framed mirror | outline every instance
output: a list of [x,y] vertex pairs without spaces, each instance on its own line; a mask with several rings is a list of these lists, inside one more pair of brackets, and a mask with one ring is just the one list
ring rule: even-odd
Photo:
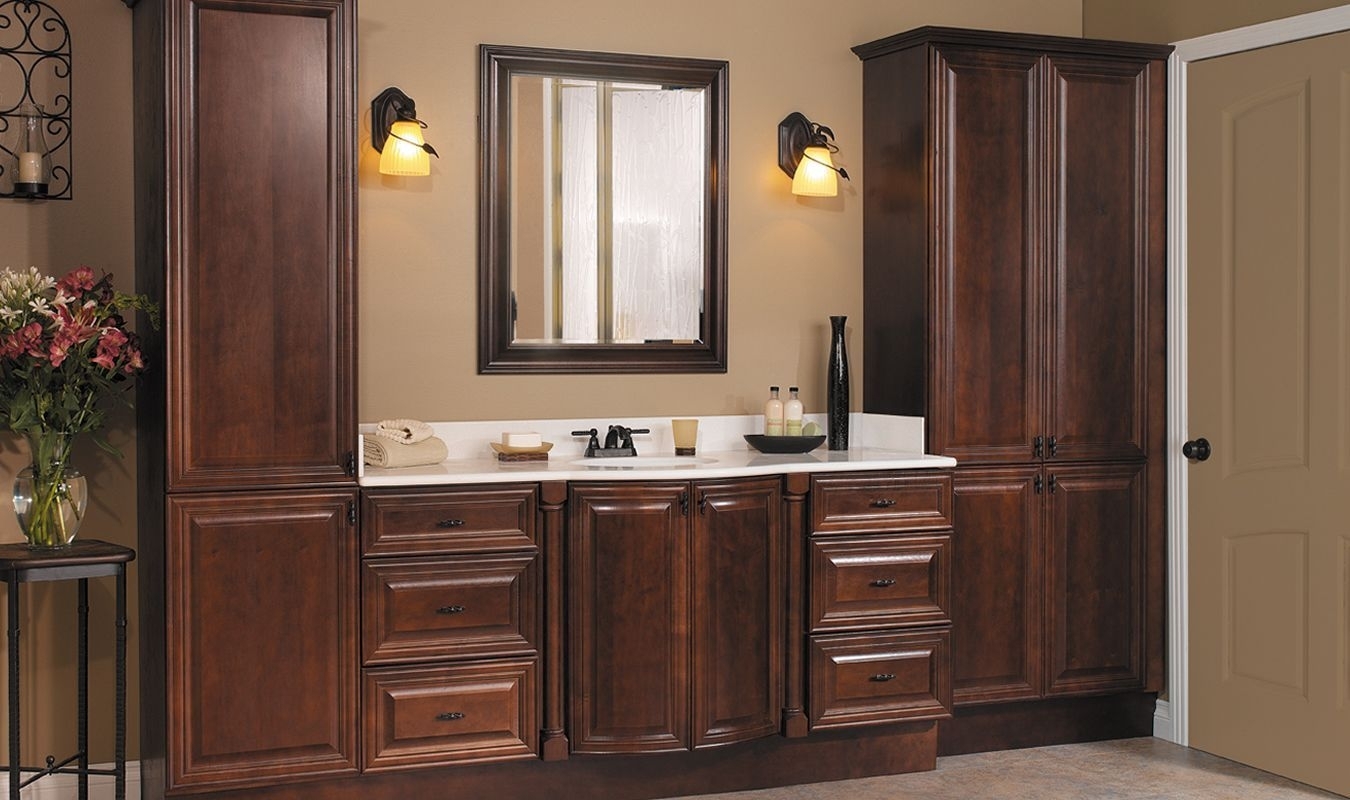
[[480,45],[479,373],[647,373],[726,372],[727,63],[723,61]]

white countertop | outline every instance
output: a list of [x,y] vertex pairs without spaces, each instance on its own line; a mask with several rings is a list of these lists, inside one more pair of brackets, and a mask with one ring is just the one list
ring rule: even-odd
[[[556,420],[432,423],[437,433],[447,444],[451,456],[439,464],[391,469],[365,466],[358,483],[370,487],[401,487],[458,484],[550,481],[695,480],[790,473],[949,468],[957,464],[953,458],[924,454],[922,419],[855,413],[850,416],[850,442],[856,445],[848,450],[832,451],[823,446],[804,454],[762,454],[748,447],[741,434],[762,431],[762,417],[752,415],[700,417],[698,456],[674,457],[668,419]],[[634,436],[639,458],[584,458],[585,437],[570,437],[570,431],[597,426],[602,440],[609,423],[636,428],[651,427],[652,434]],[[538,431],[555,444],[548,461],[499,462],[488,446],[506,431]],[[824,429],[823,415],[807,415],[807,420],[817,420]],[[373,424],[361,426],[363,433],[373,430]],[[644,459],[655,463],[642,465]]]

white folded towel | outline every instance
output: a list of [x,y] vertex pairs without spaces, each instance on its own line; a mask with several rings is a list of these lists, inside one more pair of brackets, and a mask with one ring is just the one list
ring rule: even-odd
[[372,436],[363,437],[363,453],[365,463],[374,467],[395,468],[436,464],[447,459],[448,449],[444,442],[438,438],[433,437],[409,444],[404,444],[389,439]]
[[427,423],[410,419],[392,419],[379,422],[374,435],[387,439],[405,444],[412,444],[432,438],[434,432],[432,427]]

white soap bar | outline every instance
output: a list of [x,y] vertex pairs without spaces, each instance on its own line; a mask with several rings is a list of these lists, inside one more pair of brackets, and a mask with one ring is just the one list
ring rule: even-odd
[[502,444],[512,447],[538,447],[542,445],[542,438],[540,434],[532,432],[520,433],[504,432],[502,435]]

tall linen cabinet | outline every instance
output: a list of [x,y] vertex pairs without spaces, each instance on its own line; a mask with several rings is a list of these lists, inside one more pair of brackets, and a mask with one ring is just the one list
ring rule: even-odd
[[[1161,688],[1163,663],[1165,371],[1165,47],[925,27],[853,49],[864,62],[864,315],[865,411],[926,416],[929,451],[958,458],[954,481],[953,686],[957,714],[944,728],[943,752],[1041,742],[1035,739],[991,741],[976,731],[960,742],[963,720],[1004,721],[1017,728],[1044,730],[1046,740],[1076,737],[1073,705],[1047,699],[1093,697],[1099,717],[1102,696],[1130,694],[1133,720],[1100,735],[1144,733],[1153,693]],[[1035,712],[1052,707],[1056,719],[1036,720]]]
[[138,401],[142,779],[146,798],[349,774],[358,770],[357,733],[357,492],[355,479],[354,144],[355,0],[140,0],[134,4],[136,154],[137,284],[162,304],[165,326]]

